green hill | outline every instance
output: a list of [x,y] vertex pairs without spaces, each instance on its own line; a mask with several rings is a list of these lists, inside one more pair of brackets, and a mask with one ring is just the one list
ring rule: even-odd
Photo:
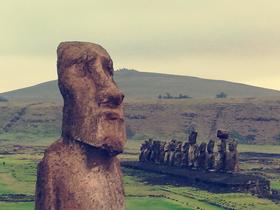
[[[280,96],[280,91],[236,83],[217,80],[212,80],[186,76],[182,76],[165,74],[141,72],[133,70],[122,69],[115,72],[115,80],[121,89],[125,94],[127,99],[131,100],[156,99],[159,94],[164,95],[169,92],[173,96],[178,96],[179,94],[186,95],[196,98],[214,98],[217,93],[224,92],[230,97],[269,97]],[[33,86],[3,93],[0,96],[10,99],[36,99],[46,101],[52,101],[61,100],[61,97],[57,87],[57,80],[43,83]]]

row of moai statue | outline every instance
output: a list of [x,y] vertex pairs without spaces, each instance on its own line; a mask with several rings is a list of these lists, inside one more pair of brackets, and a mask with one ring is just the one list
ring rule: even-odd
[[[215,140],[210,140],[207,144],[203,141],[199,146],[197,143],[197,132],[192,132],[189,136],[188,141],[184,142],[178,141],[174,139],[168,142],[150,139],[144,142],[140,149],[139,162],[152,162],[157,164],[161,164],[178,167],[185,168],[199,169],[211,171],[226,172],[235,172],[239,171],[239,166],[237,146],[237,142],[234,140],[228,140],[228,134],[224,131],[218,130],[217,135],[219,139],[217,146],[217,152],[214,151],[215,144]],[[228,145],[228,150],[226,149]]]

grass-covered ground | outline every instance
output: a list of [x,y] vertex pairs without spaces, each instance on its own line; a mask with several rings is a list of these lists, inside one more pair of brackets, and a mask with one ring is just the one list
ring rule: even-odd
[[33,210],[34,208],[34,203],[32,202],[20,202],[14,203],[8,202],[10,203],[6,202],[0,202],[0,209],[3,210]]
[[[159,184],[155,184],[146,181],[150,178],[156,178],[160,179],[162,175],[129,169],[123,169],[126,198],[126,209],[131,210],[145,210],[149,209],[156,210],[175,209],[173,210],[186,209],[203,209],[207,210],[232,209],[240,209],[257,210],[280,209],[280,205],[273,202],[267,199],[263,199],[244,193],[229,193],[215,194],[189,186],[168,185],[163,183]],[[6,197],[11,198],[10,202],[0,202],[0,210],[30,210],[34,208],[34,203],[30,202],[30,196],[34,196],[35,183],[36,179],[36,166],[38,162],[42,157],[44,149],[49,144],[56,138],[52,137],[40,137],[28,136],[28,138],[18,134],[17,136],[10,134],[5,136],[0,136],[0,146],[0,200]],[[274,171],[280,166],[276,164],[278,160],[269,160],[269,164],[249,161],[241,164],[242,170],[253,168],[266,175],[272,182],[272,187],[279,190],[280,182],[279,171]],[[119,157],[123,159],[136,159],[139,146],[142,141],[128,141],[124,154]],[[239,145],[241,151],[249,152],[254,151],[259,147],[261,152],[276,153],[279,146],[267,146],[261,148],[258,146]],[[29,198],[29,199],[22,198],[17,201],[26,201],[24,202],[12,202],[18,200],[13,195],[23,194]],[[274,170],[261,170],[264,164]],[[37,138],[42,138],[39,142]]]

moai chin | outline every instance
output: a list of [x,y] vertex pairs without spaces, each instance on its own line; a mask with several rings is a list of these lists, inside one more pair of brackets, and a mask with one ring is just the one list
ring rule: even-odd
[[60,44],[57,50],[58,58],[57,64],[58,70],[58,82],[60,90],[64,100],[62,131],[62,137],[47,149],[42,160],[38,165],[36,189],[36,193],[35,210],[88,210],[95,209],[102,210],[124,210],[124,192],[119,160],[115,156],[123,151],[125,140],[125,130],[122,103],[124,96],[117,87],[113,79],[113,66],[112,61],[108,53],[100,46],[95,44],[83,42],[65,42]]

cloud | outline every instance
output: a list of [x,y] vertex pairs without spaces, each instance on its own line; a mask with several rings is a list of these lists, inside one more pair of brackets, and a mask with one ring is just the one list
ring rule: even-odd
[[[163,70],[167,66],[173,66],[172,73],[182,74],[182,69],[188,68],[191,74],[206,77],[215,78],[219,76],[229,79],[229,75],[233,75],[233,79],[243,81],[241,77],[237,77],[233,72],[242,69],[247,71],[242,77],[251,77],[254,73],[258,60],[268,56],[276,60],[272,63],[265,58],[262,62],[262,68],[258,68],[264,74],[280,68],[277,57],[280,53],[280,2],[276,0],[237,0],[233,1],[227,0],[192,0],[188,1],[182,0],[167,1],[157,0],[150,1],[146,0],[136,1],[125,0],[115,1],[111,0],[97,1],[92,0],[76,1],[63,0],[59,1],[50,0],[46,1],[27,0],[23,1],[5,1],[1,3],[0,12],[0,25],[2,29],[0,39],[0,55],[5,56],[28,58],[30,66],[34,66],[31,57],[36,64],[36,56],[55,57],[56,47],[60,41],[75,40],[96,42],[104,46],[115,59],[116,66],[125,66],[138,67],[144,70],[148,69]],[[35,77],[31,70],[26,70],[26,74]],[[230,68],[228,65],[227,60],[232,60]],[[198,64],[190,66],[188,62]],[[223,69],[232,69],[227,72]],[[50,74],[54,69],[49,69]],[[153,64],[149,68],[148,63]]]

